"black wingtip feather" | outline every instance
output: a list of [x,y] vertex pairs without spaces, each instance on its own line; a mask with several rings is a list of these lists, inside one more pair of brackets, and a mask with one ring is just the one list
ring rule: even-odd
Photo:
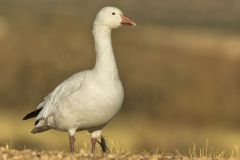
[[27,114],[22,120],[25,120],[33,118],[37,116],[43,108],[40,108],[36,110]]
[[35,127],[39,122],[40,120],[39,119],[35,121]]

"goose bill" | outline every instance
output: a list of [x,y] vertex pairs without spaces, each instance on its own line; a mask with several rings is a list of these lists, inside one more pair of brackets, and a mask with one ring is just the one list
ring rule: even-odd
[[132,21],[132,20],[125,16],[121,16],[122,20],[121,23],[122,25],[131,26],[136,26],[136,23]]

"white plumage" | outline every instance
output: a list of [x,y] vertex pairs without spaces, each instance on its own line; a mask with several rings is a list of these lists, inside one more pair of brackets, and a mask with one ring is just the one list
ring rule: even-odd
[[[36,119],[37,119],[36,126],[33,128],[32,133],[37,133],[45,131],[49,129],[56,129],[56,130],[68,132],[70,139],[70,148],[72,152],[74,149],[74,136],[75,132],[83,130],[88,130],[91,136],[92,142],[92,152],[94,152],[95,144],[97,138],[101,137],[101,133],[104,126],[117,114],[121,107],[124,95],[122,84],[119,77],[111,42],[111,30],[125,24],[128,25],[135,25],[135,23],[123,15],[119,9],[112,7],[104,7],[97,15],[94,23],[93,32],[96,54],[97,54],[96,63],[93,69],[80,72],[75,74],[56,87],[53,92],[48,95],[41,104],[39,104],[37,108],[39,112]],[[26,118],[24,119],[32,118],[31,116]]]

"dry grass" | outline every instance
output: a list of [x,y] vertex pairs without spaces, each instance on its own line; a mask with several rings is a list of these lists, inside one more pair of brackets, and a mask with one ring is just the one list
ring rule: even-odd
[[113,159],[122,160],[178,160],[233,160],[239,160],[239,150],[238,146],[234,146],[230,154],[225,151],[217,151],[219,150],[214,151],[208,146],[207,142],[206,145],[202,147],[197,147],[196,145],[192,145],[189,149],[189,155],[184,155],[175,150],[175,153],[170,153],[162,152],[160,153],[158,149],[151,153],[147,152],[133,153],[121,151],[122,152],[111,152],[111,150],[107,153],[102,153],[98,151],[95,155],[90,154],[86,148],[78,150],[74,153],[70,153],[66,151],[45,151],[26,149],[18,150],[11,148],[7,145],[4,147],[0,147],[0,159],[3,160],[60,160],[62,159],[67,160],[88,159],[105,160],[110,159],[115,160]]
[[72,154],[67,152],[59,151],[35,151],[27,149],[25,149],[21,151],[12,149],[9,149],[2,147],[0,149],[0,158],[3,160],[13,159],[18,160],[45,160],[62,160],[60,159],[69,160],[75,160],[80,159],[84,160],[91,159],[97,159],[101,160],[112,159],[124,160],[128,159],[131,160],[140,160],[150,159],[154,160],[161,159],[181,159],[181,157],[166,156],[158,155],[159,154],[154,155],[150,155],[145,153],[139,154],[126,153],[118,154],[98,154],[94,155],[94,156],[83,150],[81,150],[77,153]]

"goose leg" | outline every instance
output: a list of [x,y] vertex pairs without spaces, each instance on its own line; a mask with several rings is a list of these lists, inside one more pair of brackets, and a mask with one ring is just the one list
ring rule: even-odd
[[88,131],[90,132],[91,142],[92,147],[91,152],[93,155],[95,152],[95,150],[97,139],[101,137],[102,130],[97,130],[93,131]]
[[91,143],[92,147],[91,152],[93,155],[95,153],[95,149],[97,140],[97,138],[91,138]]
[[72,136],[69,135],[70,151],[73,152],[74,152],[74,146],[75,138],[76,137]]

